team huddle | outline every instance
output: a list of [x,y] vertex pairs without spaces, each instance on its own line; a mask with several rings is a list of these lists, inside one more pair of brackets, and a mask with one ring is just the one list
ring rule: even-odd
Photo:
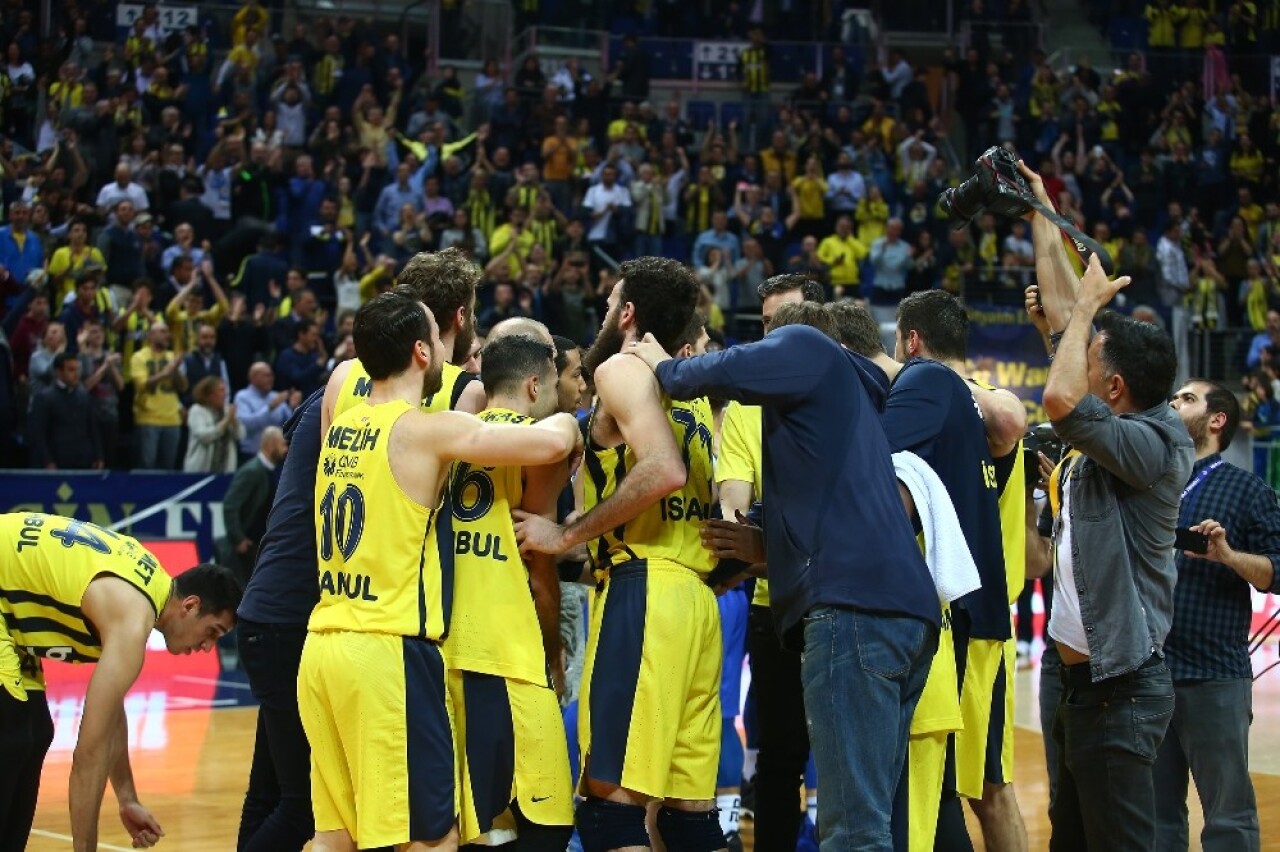
[[[779,275],[761,285],[763,340],[710,352],[691,271],[675,261],[647,256],[623,263],[597,340],[585,354],[532,319],[510,319],[491,330],[472,376],[476,267],[454,250],[414,256],[390,290],[361,306],[353,324],[358,360],[346,362],[292,416],[289,450],[254,571],[243,593],[230,570],[205,564],[171,580],[135,540],[85,522],[31,512],[0,516],[0,545],[6,554],[0,599],[1,755],[13,770],[0,785],[4,850],[23,848],[34,811],[41,763],[52,735],[39,660],[100,661],[88,692],[71,781],[72,829],[78,848],[96,849],[97,815],[109,779],[135,846],[154,846],[164,832],[138,800],[129,769],[122,698],[138,674],[150,628],[161,630],[172,653],[207,650],[236,624],[242,660],[261,710],[238,850],[318,849],[450,849],[467,844],[563,852],[576,832],[585,852],[652,849],[699,852],[736,848],[735,791],[743,775],[736,717],[743,648],[750,646],[761,728],[755,849],[794,849],[801,818],[798,793],[810,750],[823,788],[815,813],[823,849],[965,847],[963,800],[970,801],[990,848],[1027,848],[1012,784],[1014,642],[1009,608],[1022,588],[1029,546],[1040,546],[1027,493],[1039,472],[1024,460],[1025,409],[1017,398],[964,375],[968,320],[962,303],[942,290],[914,293],[898,305],[895,356],[888,355],[869,311],[853,303],[822,304],[822,287],[800,275]],[[560,630],[562,579],[594,584],[581,674],[566,665]],[[559,697],[577,691],[577,783]],[[1095,263],[1080,289],[1103,305],[1108,283]],[[753,602],[737,586],[751,577]]]
[[[310,748],[309,795],[317,849],[444,848],[473,843],[564,851],[575,826],[585,850],[649,848],[655,831],[669,850],[725,849],[727,824],[717,815],[717,791],[738,782],[720,771],[722,743],[736,739],[737,678],[721,700],[723,647],[741,672],[742,633],[747,598],[735,589],[719,607],[716,595],[763,571],[764,556],[722,535],[763,499],[761,408],[770,391],[668,394],[653,371],[661,359],[703,352],[708,338],[695,311],[698,284],[688,269],[673,261],[646,257],[624,264],[598,339],[580,360],[595,389],[594,407],[582,425],[573,415],[585,386],[574,371],[580,357],[533,320],[513,319],[495,328],[481,352],[481,381],[462,369],[474,341],[472,309],[479,272],[453,251],[414,257],[395,288],[361,307],[353,329],[359,355],[300,407],[288,429],[292,443],[256,570],[238,610],[250,644],[262,622],[291,619],[259,615],[280,571],[310,562],[313,572],[294,609],[309,612],[297,665],[297,716]],[[1009,589],[1020,588],[1022,518],[1021,403],[963,380],[963,309],[949,297],[905,307],[912,330],[899,357],[913,359],[879,403],[891,447],[912,450],[936,468],[957,499],[987,596],[943,614],[917,549],[911,563],[922,642],[902,706],[912,707],[909,798],[912,848],[930,848],[940,806],[995,797],[1010,776]],[[73,577],[78,585],[47,596],[5,591],[13,674],[5,716],[40,691],[39,658],[106,661],[127,650],[92,609],[99,585],[120,599],[122,580],[144,593],[131,603],[133,633],[154,625],[170,636],[192,616],[205,631],[169,645],[174,653],[207,648],[231,627],[240,591],[226,569],[203,565],[169,583],[137,542],[87,523],[34,514],[3,517],[25,575],[5,587],[42,588],[47,576]],[[136,845],[152,845],[163,833],[132,792],[119,703],[141,664],[138,644],[110,693],[91,690],[77,754],[103,754],[81,798],[72,779],[73,831],[89,840],[108,776]],[[885,354],[868,312],[849,304],[822,307],[820,288],[800,276],[779,276],[762,287],[765,331],[809,325],[883,389],[900,366]],[[584,547],[595,588],[579,696],[580,781],[573,783],[559,700],[566,678],[560,644],[558,555]],[[30,827],[36,788],[14,800],[12,849]],[[268,816],[251,823],[247,800],[239,848],[271,835]],[[30,736],[28,762],[38,785],[41,731]],[[891,524],[910,529],[895,497],[886,511]],[[311,542],[299,544],[297,522],[312,524]],[[768,606],[768,582],[759,577],[756,602]],[[556,507],[567,494],[576,494],[569,518]],[[277,555],[292,530],[291,561]],[[732,520],[708,522],[719,503]],[[759,684],[803,692],[800,682]]]

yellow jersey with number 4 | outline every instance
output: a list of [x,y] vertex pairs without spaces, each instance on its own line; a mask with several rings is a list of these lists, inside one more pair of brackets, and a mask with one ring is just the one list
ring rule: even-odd
[[[523,470],[520,466],[480,467],[456,461],[450,476],[450,505],[453,517],[454,590],[453,613],[444,654],[450,669],[498,676],[548,686],[549,680],[543,641],[531,590],[528,571],[520,555],[510,511],[519,507],[523,498]],[[478,417],[488,423],[533,424],[533,419],[510,410],[496,408],[483,411]]]
[[[687,471],[685,485],[647,508],[636,518],[604,535],[589,545],[589,553],[596,571],[637,559],[659,558],[678,563],[704,577],[714,569],[717,561],[701,543],[700,527],[711,515],[713,496],[711,451],[713,422],[710,407],[705,397],[686,402],[671,400],[664,395],[663,404]],[[636,462],[634,451],[626,443],[604,449],[593,444],[584,455],[585,487],[585,505],[588,511],[611,496]]]
[[[43,689],[39,658],[73,662],[93,662],[102,657],[101,639],[80,608],[86,589],[97,576],[116,576],[137,588],[159,616],[172,590],[172,580],[151,553],[132,537],[121,535],[88,522],[42,513],[0,514],[0,551],[8,555],[0,563],[0,632],[6,632],[11,640],[0,645],[18,656],[25,689]],[[12,659],[2,667],[11,668]]]
[[332,630],[392,634],[440,641],[447,631],[452,584],[452,550],[437,548],[439,505],[430,508],[407,497],[396,480],[390,464],[389,447],[392,429],[402,416],[415,410],[408,402],[394,401],[380,404],[355,406],[335,417],[322,441],[315,491],[320,597],[307,626],[313,632]]

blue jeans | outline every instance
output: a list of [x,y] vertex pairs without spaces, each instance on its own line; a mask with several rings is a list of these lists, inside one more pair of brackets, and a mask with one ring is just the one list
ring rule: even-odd
[[155,426],[137,425],[135,429],[136,434],[137,468],[147,470],[175,470],[177,466],[177,458],[181,435],[181,426]]
[[847,850],[893,850],[891,826],[894,797],[905,764],[910,723],[937,648],[938,629],[915,618],[818,605],[804,618],[804,648],[801,671],[810,740],[822,787],[818,808],[818,826],[821,849],[836,852]]
[[1164,741],[1159,748],[1154,771],[1156,800],[1157,848],[1164,850],[1187,850],[1189,838],[1187,799],[1189,774],[1194,777],[1204,813],[1201,846],[1207,852],[1260,849],[1260,832],[1255,794],[1249,774],[1248,735],[1252,717],[1252,681],[1247,678],[1232,679],[1176,682],[1174,712]]
[[1170,675],[1162,660],[1153,656],[1144,666],[1132,672],[1094,683],[1090,679],[1089,663],[1062,666],[1063,695],[1054,721],[1053,736],[1058,746],[1058,782],[1051,808],[1051,852],[1080,852],[1084,850],[1128,850],[1146,852],[1156,848],[1156,805],[1152,765],[1173,713],[1174,691]]

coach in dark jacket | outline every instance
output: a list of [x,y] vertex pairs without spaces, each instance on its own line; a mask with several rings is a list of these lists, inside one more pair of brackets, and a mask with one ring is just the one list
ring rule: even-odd
[[265,531],[267,517],[271,503],[276,468],[284,459],[288,447],[280,427],[267,427],[262,434],[258,454],[243,465],[234,474],[223,501],[223,515],[226,537],[219,541],[220,561],[237,572],[242,581],[246,583],[252,570],[259,541]]
[[37,468],[60,469],[100,469],[103,465],[103,448],[90,397],[80,383],[80,365],[77,355],[62,353],[53,359],[54,384],[34,396],[28,423],[31,466]]
[[[764,530],[773,611],[778,629],[788,641],[803,638],[802,678],[815,760],[825,786],[844,794],[820,797],[819,814],[824,848],[888,847],[894,794],[904,767],[910,721],[936,650],[941,614],[939,600],[899,494],[887,440],[877,417],[889,390],[886,375],[871,362],[842,348],[828,335],[830,320],[819,304],[801,303],[780,307],[768,336],[758,342],[693,358],[672,360],[649,338],[628,348],[652,366],[664,390],[675,400],[708,395],[763,406]],[[846,721],[859,718],[856,732]]]
[[252,769],[242,811],[238,849],[300,849],[314,834],[309,767],[310,748],[299,715],[296,684],[309,614],[319,600],[314,497],[316,471],[321,445],[321,421],[323,392],[321,388],[304,401],[284,428],[292,450],[285,461],[257,563],[237,613],[240,656],[254,696],[260,706]]

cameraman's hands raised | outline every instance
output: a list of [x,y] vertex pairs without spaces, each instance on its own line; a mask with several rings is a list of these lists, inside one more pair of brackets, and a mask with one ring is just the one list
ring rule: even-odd
[[1041,334],[1046,338],[1050,333],[1049,323],[1043,307],[1040,302],[1039,287],[1035,285],[1031,285],[1025,289],[1024,299],[1025,309],[1032,323]]
[[1130,276],[1120,276],[1114,279],[1109,279],[1097,254],[1091,254],[1085,272],[1081,279],[1077,296],[1079,304],[1092,308],[1091,316],[1111,301],[1119,291],[1129,284],[1131,280]]
[[[1018,160],[1018,168],[1020,172],[1027,181],[1036,199],[1053,211],[1056,207],[1049,197],[1039,174],[1030,169],[1023,160]],[[1024,215],[1024,219],[1030,221],[1037,215],[1035,210],[1031,210]]]

